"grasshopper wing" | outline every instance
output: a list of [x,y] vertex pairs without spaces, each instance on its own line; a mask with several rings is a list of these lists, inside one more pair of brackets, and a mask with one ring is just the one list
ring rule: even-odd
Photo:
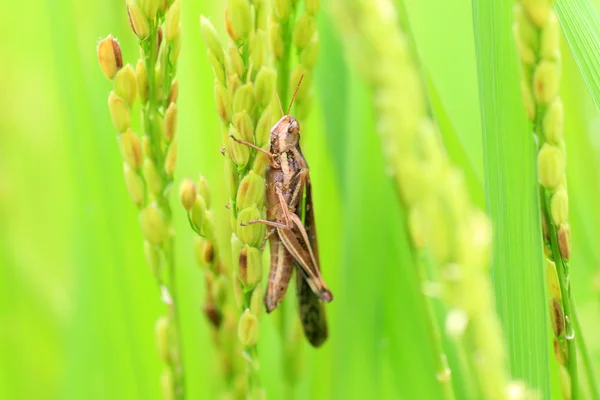
[[[305,335],[310,343],[315,347],[322,345],[327,338],[328,334],[328,329],[324,304],[320,300],[313,292],[300,268],[298,268],[296,277],[297,283],[297,294],[299,313]],[[309,245],[312,250],[316,263],[315,267],[318,269],[320,265],[315,221],[312,197],[312,189],[309,178],[307,175],[306,184],[306,190],[303,207],[304,215],[304,224]]]
[[317,258],[311,246],[311,240],[310,240],[303,222],[297,214],[290,214],[289,217],[293,225],[293,229],[282,229],[278,228],[278,234],[281,240],[300,268],[299,269],[314,293],[324,302],[328,302],[332,301],[333,297],[322,278]]
[[314,294],[300,270],[299,267],[296,272],[297,295],[299,314],[305,336],[313,347],[319,347],[324,343],[328,336],[328,330],[325,309],[323,302]]
[[303,221],[308,241],[308,245],[312,250],[316,264],[316,269],[320,270],[320,264],[317,238],[316,225],[312,196],[312,186],[310,180],[310,176],[306,172],[305,179],[305,190],[304,203],[302,204],[303,216]]

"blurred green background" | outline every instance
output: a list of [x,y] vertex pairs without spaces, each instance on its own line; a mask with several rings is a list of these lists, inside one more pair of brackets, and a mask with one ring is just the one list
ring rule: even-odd
[[[0,398],[43,399],[152,399],[160,397],[159,377],[161,369],[153,335],[156,318],[164,312],[154,280],[144,262],[136,208],[130,201],[122,178],[121,159],[106,103],[111,84],[103,77],[96,60],[96,41],[110,33],[120,40],[125,62],[137,61],[136,39],[129,29],[124,0],[97,2],[35,0],[3,4],[4,23],[0,25],[0,308]],[[431,351],[425,344],[424,321],[414,302],[418,293],[393,186],[386,176],[367,85],[346,62],[326,0],[319,21],[321,52],[315,78],[316,99],[310,118],[302,129],[314,187],[323,274],[337,299],[328,307],[331,337],[326,345],[317,351],[304,344],[302,378],[296,389],[297,397],[340,398],[438,398]],[[407,0],[406,4],[444,138],[452,159],[465,170],[474,202],[491,212],[495,228],[512,223],[499,218],[512,218],[513,229],[526,225],[519,215],[502,213],[521,206],[522,195],[533,188],[531,180],[507,185],[499,202],[490,201],[489,177],[497,174],[493,162],[485,171],[482,130],[498,116],[481,114],[486,105],[480,70],[488,65],[476,48],[485,25],[474,31],[473,18],[479,18],[469,1]],[[600,224],[600,118],[566,46],[562,90],[567,116],[568,171],[573,235],[572,284],[593,359],[600,360],[598,288],[594,286],[600,260],[597,229]],[[202,173],[209,181],[223,245],[229,237],[218,118],[213,104],[212,75],[198,27],[200,13],[210,17],[223,37],[223,1],[182,1],[183,44],[179,64],[179,158],[175,181]],[[182,211],[175,202],[180,296],[189,398],[215,398],[217,363],[201,308],[205,284],[192,256],[193,235]],[[261,380],[271,398],[282,397],[281,341],[271,318],[262,319],[260,344]],[[542,365],[534,365],[524,349],[508,341],[512,373],[546,392],[556,377],[551,372],[538,380],[533,375],[547,370],[548,352],[543,341],[538,344]],[[509,231],[500,229],[500,253],[523,247],[522,239],[537,244],[536,232],[524,230],[511,239]],[[497,293],[507,339],[528,329],[511,319],[515,310]],[[525,118],[517,87],[503,98],[506,111],[522,122]],[[516,148],[502,160],[517,178],[521,166],[523,149]],[[510,7],[500,7],[503,11],[499,30],[503,43],[511,43]],[[494,275],[496,288],[505,283],[497,271],[536,268],[542,265],[499,265],[495,254]],[[489,61],[518,81],[517,63],[510,57]],[[545,320],[545,304],[528,304],[525,297],[520,305]],[[522,145],[532,140],[521,122]],[[531,340],[547,335],[539,331]]]

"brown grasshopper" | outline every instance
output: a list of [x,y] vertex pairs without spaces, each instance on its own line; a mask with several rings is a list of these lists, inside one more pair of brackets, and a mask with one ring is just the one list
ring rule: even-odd
[[313,346],[319,347],[327,338],[327,324],[323,302],[332,302],[333,296],[321,277],[312,198],[312,192],[308,165],[300,149],[300,129],[298,121],[289,114],[302,77],[285,115],[279,101],[282,117],[270,131],[270,152],[251,143],[231,137],[237,142],[248,146],[267,155],[269,162],[266,173],[266,189],[267,219],[258,219],[249,221],[245,224],[261,223],[271,227],[264,239],[270,242],[271,264],[267,288],[264,301],[268,313],[277,308],[284,297],[295,265],[297,266],[297,296],[300,317],[306,337]]

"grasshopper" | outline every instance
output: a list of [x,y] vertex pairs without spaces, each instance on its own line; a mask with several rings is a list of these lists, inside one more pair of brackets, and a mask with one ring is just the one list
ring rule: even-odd
[[287,112],[285,115],[278,96],[282,117],[273,127],[270,132],[270,151],[232,136],[233,140],[263,153],[268,157],[269,163],[265,177],[267,212],[266,219],[249,220],[245,225],[261,223],[271,228],[267,233],[263,245],[269,240],[271,257],[271,264],[267,288],[264,301],[268,313],[279,306],[286,293],[295,264],[297,268],[296,285],[299,312],[305,335],[311,344],[318,348],[327,338],[327,324],[323,302],[332,302],[333,296],[321,277],[312,196],[312,189],[309,174],[309,168],[299,146],[300,130],[298,121],[289,114],[298,89],[302,81],[301,77]]

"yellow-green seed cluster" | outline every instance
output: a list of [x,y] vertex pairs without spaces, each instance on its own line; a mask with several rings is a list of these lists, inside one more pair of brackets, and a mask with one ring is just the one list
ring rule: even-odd
[[205,302],[203,308],[207,318],[215,330],[220,329],[224,316],[224,309],[228,300],[228,277],[226,265],[222,263],[216,245],[214,220],[211,208],[211,199],[207,181],[202,175],[196,186],[192,180],[187,177],[180,185],[180,200],[187,213],[189,223],[198,236],[195,243],[195,254],[198,265],[203,269],[206,285]]
[[305,2],[305,13],[299,17],[294,28],[292,39],[297,53],[298,63],[291,74],[290,83],[291,87],[295,87],[302,76],[304,76],[302,85],[298,89],[295,101],[295,110],[296,118],[303,121],[307,116],[312,102],[313,94],[312,85],[313,77],[312,72],[318,58],[319,42],[316,17],[319,9],[319,0],[310,0]]
[[574,336],[567,333],[572,331],[571,323],[572,317],[568,271],[568,263],[570,256],[570,229],[568,221],[568,198],[566,178],[566,153],[563,135],[564,125],[564,112],[563,105],[558,93],[561,75],[560,30],[559,22],[553,9],[553,0],[538,1],[523,0],[517,2],[514,7],[514,21],[513,30],[522,70],[521,88],[527,115],[534,127],[534,131],[538,139],[537,170],[542,208],[542,219],[546,256],[550,316],[553,330],[555,355],[561,366],[561,385],[566,398],[574,397],[572,390],[577,387],[570,382],[576,379]]
[[[168,315],[161,317],[156,324],[156,333],[159,352],[165,366],[161,381],[164,398],[180,398],[184,395],[183,376],[175,304],[174,281],[163,281],[163,274],[172,275],[173,263],[173,236],[171,226],[171,210],[168,199],[168,192],[173,179],[177,155],[177,145],[176,138],[178,85],[174,78],[177,60],[181,46],[180,1],[138,0],[127,0],[127,9],[131,28],[140,41],[141,56],[134,70],[130,64],[123,66],[121,51],[116,40],[110,35],[99,43],[97,48],[99,63],[104,74],[114,85],[108,99],[108,106],[113,124],[118,133],[118,142],[123,161],[123,170],[126,187],[133,202],[139,209],[139,223],[145,239],[144,253],[154,275],[163,288],[163,298],[168,306]],[[131,130],[132,108],[137,100],[141,103],[143,130],[141,137]],[[163,271],[163,266],[167,266],[168,272]]]
[[[410,236],[417,255],[415,264],[419,264],[423,258],[434,266],[433,276],[427,276],[441,283],[440,295],[447,310],[446,333],[452,337],[469,358],[470,373],[480,391],[477,397],[494,399],[507,397],[508,381],[501,328],[495,309],[488,267],[491,232],[488,218],[471,203],[461,171],[452,165],[443,147],[438,129],[427,113],[427,106],[417,69],[411,56],[406,38],[402,32],[393,2],[384,0],[336,0],[334,9],[349,56],[372,86],[376,113],[389,173],[396,183],[400,197],[408,215]],[[443,385],[449,375],[442,361],[438,366],[438,378]],[[437,356],[444,361],[443,353]]]
[[[176,339],[173,338],[173,322],[170,318],[170,316],[161,316],[157,321],[155,325],[155,330],[157,351],[161,359],[165,365],[172,365],[173,361],[172,356],[176,350],[172,348],[172,344]],[[175,399],[175,385],[173,369],[171,368],[164,368],[161,377],[161,386],[163,399]]]
[[[295,109],[294,113],[297,120],[303,120],[307,117],[313,97],[312,83],[313,77],[312,71],[318,59],[319,43],[317,28],[317,15],[320,5],[320,0],[308,0],[304,2],[304,12],[298,17],[297,1],[289,0],[276,0],[273,5],[274,9],[269,24],[269,36],[276,66],[280,72],[278,86],[281,98],[285,105],[290,99],[289,94],[293,93],[302,77],[302,84],[298,89],[294,104]],[[291,48],[295,48],[297,63],[292,70]]]
[[[528,117],[535,125],[540,145],[537,163],[539,184],[549,193],[551,222],[558,230],[568,231],[568,197],[566,189],[566,153],[563,135],[564,113],[563,105],[558,93],[561,70],[561,56],[559,47],[560,29],[558,20],[553,10],[551,1],[543,2],[524,1],[515,5],[514,12],[514,32],[523,72],[521,84]],[[567,250],[561,257],[569,259],[570,243],[565,243],[560,247]]]
[[[275,96],[277,73],[271,66],[271,55],[266,30],[268,8],[264,1],[230,0],[225,13],[225,27],[230,40],[226,50],[222,46],[215,29],[208,19],[201,17],[200,25],[204,40],[208,48],[207,55],[214,72],[214,94],[217,111],[222,123],[221,130],[225,154],[225,176],[230,195],[231,227],[233,232],[231,237],[234,291],[236,303],[241,311],[237,329],[239,340],[248,351],[251,383],[257,380],[257,363],[255,347],[259,337],[259,320],[261,316],[264,292],[261,283],[263,268],[261,247],[266,233],[264,224],[246,224],[249,221],[265,217],[265,206],[264,174],[269,161],[265,155],[233,140],[235,138],[268,150],[270,145],[269,136],[274,120]],[[250,390],[259,390],[256,384]]]
[[244,366],[240,357],[241,349],[236,333],[236,314],[229,272],[226,265],[221,258],[215,235],[215,227],[211,203],[211,196],[207,180],[201,175],[196,185],[189,177],[181,182],[179,194],[182,205],[186,211],[190,225],[196,234],[195,249],[196,262],[203,272],[205,283],[205,299],[202,308],[211,328],[212,339],[215,345],[220,362],[222,376],[226,385],[224,396],[230,395],[235,398],[243,398],[247,392],[247,385],[243,370]]

